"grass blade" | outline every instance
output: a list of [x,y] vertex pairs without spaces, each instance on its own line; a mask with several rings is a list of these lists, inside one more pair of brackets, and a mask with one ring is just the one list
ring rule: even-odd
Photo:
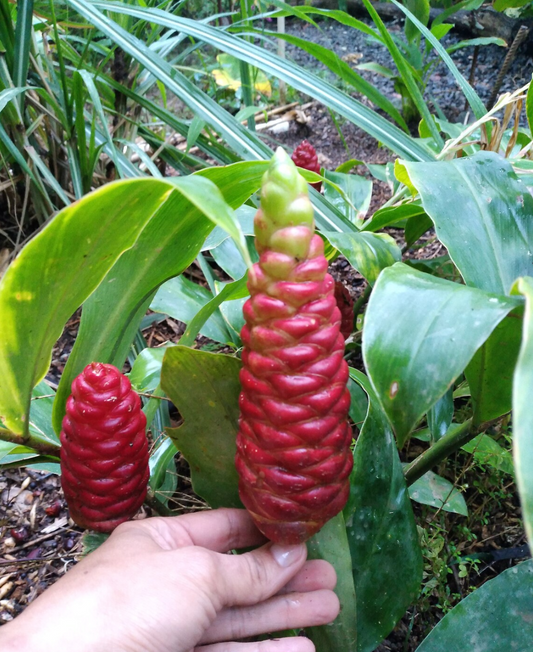
[[483,103],[474,89],[459,71],[446,50],[435,36],[431,32],[428,28],[423,25],[409,10],[396,0],[391,0],[416,26],[425,38],[429,41],[448,68],[460,87],[476,118],[479,119],[485,115],[487,111]]
[[[134,16],[142,20],[148,20],[172,29],[178,29],[250,64],[285,81],[296,89],[317,99],[364,130],[401,156],[409,160],[426,161],[435,159],[434,155],[407,134],[378,114],[353,98],[300,67],[265,50],[216,28],[192,20],[174,16],[156,9],[142,9],[132,6],[114,2],[96,2],[92,5]],[[79,0],[66,0],[86,17],[91,10]],[[424,110],[438,137],[438,142],[443,142],[425,104],[422,99],[421,109]],[[401,62],[407,65],[402,56]],[[175,78],[178,73],[174,71]],[[225,136],[230,144],[229,138]]]

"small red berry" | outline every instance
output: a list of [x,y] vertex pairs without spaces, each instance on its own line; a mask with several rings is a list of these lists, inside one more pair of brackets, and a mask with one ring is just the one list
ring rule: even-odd
[[113,365],[93,362],[72,382],[72,395],[68,399],[61,434],[61,481],[72,519],[80,526],[103,532],[110,532],[119,524],[133,517],[145,499],[149,474],[148,462],[149,458],[148,444],[145,432],[146,422],[139,397],[131,388],[130,381]]
[[56,500],[47,507],[44,510],[47,515],[51,517],[57,517],[61,511],[62,507],[62,504],[60,500]]

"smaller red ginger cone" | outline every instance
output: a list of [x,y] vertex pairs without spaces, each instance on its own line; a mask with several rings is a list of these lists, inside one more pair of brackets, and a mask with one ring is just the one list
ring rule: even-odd
[[[301,168],[320,174],[321,169],[319,164],[316,149],[305,139],[293,152],[291,158],[295,165]],[[322,182],[317,182],[309,184],[319,192],[321,191]]]
[[129,380],[113,365],[93,362],[72,382],[72,393],[68,399],[60,437],[61,443],[61,482],[72,519],[80,526],[102,532],[110,532],[121,523],[133,517],[146,497],[149,474],[149,458],[148,443],[145,432],[147,419],[142,411],[139,396],[133,391]]
[[336,302],[341,314],[341,322],[340,331],[345,340],[349,338],[353,331],[354,314],[353,313],[354,301],[346,287],[340,281],[336,281],[334,291]]

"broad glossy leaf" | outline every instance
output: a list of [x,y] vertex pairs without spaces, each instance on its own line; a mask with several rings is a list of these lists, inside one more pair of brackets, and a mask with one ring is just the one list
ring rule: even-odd
[[533,270],[533,198],[514,172],[509,162],[492,152],[480,152],[474,156],[422,165],[406,162],[405,166],[411,181],[421,195],[422,205],[434,223],[439,240],[444,244],[467,284],[490,292],[508,294],[513,283],[519,276],[531,274]]
[[[246,264],[242,256],[233,241],[228,238],[215,248],[210,250],[211,255],[217,264],[234,280],[241,278],[246,274],[247,270]],[[253,238],[251,242],[253,247]]]
[[354,423],[360,429],[365,420],[368,410],[368,399],[367,395],[358,383],[357,383],[350,378],[348,384],[348,388],[350,392],[351,398],[349,413],[350,418]]
[[461,601],[457,606],[442,619],[417,649],[416,652],[470,651],[475,652],[501,652],[505,650],[525,651],[530,649],[531,643],[533,612],[533,560],[528,560],[503,572],[494,579],[488,581]]
[[452,421],[454,412],[453,392],[451,387],[432,407],[427,414],[427,420],[431,436],[433,442],[437,441],[444,436]]
[[[175,189],[151,220],[131,250],[121,257],[97,290],[84,304],[78,337],[62,376],[54,412],[54,427],[58,429],[70,385],[74,377],[92,360],[112,363],[121,369],[139,324],[159,286],[168,279],[178,275],[192,263],[214,224],[219,224],[220,215],[231,216],[228,207],[235,208],[257,189],[258,177],[256,169],[252,175],[245,162],[238,167],[213,168],[216,185],[209,179],[209,171],[174,180],[171,187]],[[242,184],[236,184],[235,177],[243,173]],[[224,178],[230,182],[232,188],[224,188]],[[217,189],[218,183],[225,193]]]
[[162,387],[178,409],[184,421],[180,427],[168,429],[168,434],[190,464],[193,490],[213,507],[242,507],[238,494],[238,478],[234,463],[239,411],[238,402],[240,391],[239,373],[241,366],[240,360],[229,356],[204,352],[181,346],[168,348],[164,358],[161,381]]
[[416,526],[393,434],[368,379],[359,371],[350,368],[350,377],[362,387],[369,397],[368,414],[356,444],[349,502],[344,512],[352,559],[357,601],[358,652],[372,652],[389,633],[418,594],[422,577],[422,559]]
[[[198,312],[202,308],[213,299],[213,294],[206,288],[190,281],[182,276],[178,276],[164,283],[158,290],[150,305],[151,310],[166,314],[178,320],[188,324]],[[232,340],[221,316],[216,310],[202,326],[200,333],[213,340],[225,343]]]
[[430,471],[409,486],[409,492],[410,498],[416,502],[427,505],[453,513],[468,516],[468,509],[463,496],[448,480]]
[[433,227],[433,221],[423,212],[408,219],[405,228],[405,239],[407,247],[409,247],[413,244],[425,233],[431,228]]
[[410,202],[398,206],[383,208],[376,211],[370,220],[366,221],[363,226],[362,231],[369,231],[374,232],[380,229],[393,224],[402,220],[421,215],[425,215],[425,211],[420,205]]
[[149,483],[152,490],[156,492],[162,492],[160,498],[166,503],[168,503],[168,499],[175,488],[177,484],[177,476],[174,458],[178,452],[173,441],[168,437],[163,437],[163,440],[150,457],[149,461],[150,475],[150,479]]
[[137,392],[153,392],[159,384],[160,380],[162,362],[167,347],[160,347],[158,348],[146,348],[142,350],[136,358],[131,371],[128,376],[132,385]]
[[5,424],[17,434],[26,429],[32,388],[43,378],[49,367],[53,345],[59,337],[67,320],[79,306],[95,289],[122,253],[133,245],[144,226],[166,201],[172,191],[168,183],[152,179],[139,179],[109,184],[63,210],[35,237],[29,242],[7,271],[0,284],[0,322],[3,326],[0,341],[0,413]]
[[511,453],[500,445],[500,444],[487,434],[480,434],[462,447],[463,450],[474,455],[475,460],[480,464],[489,466],[514,476],[514,467]]
[[530,406],[533,394],[533,277],[520,278],[514,289],[525,296],[526,304],[524,319],[523,340],[514,376],[513,389],[513,447],[516,475],[525,527],[530,545],[533,545],[533,475],[531,471],[533,467],[533,411]]
[[334,205],[353,223],[360,226],[368,210],[372,194],[373,185],[372,181],[360,175],[337,172],[331,172],[326,170],[324,174],[325,178],[329,180],[341,188],[346,196],[354,207],[350,206],[342,196],[338,193],[336,189],[328,184],[324,184],[324,195],[328,201]]
[[307,542],[308,552],[308,559],[325,559],[334,566],[337,576],[337,583],[335,590],[341,604],[341,612],[332,624],[326,626],[306,628],[306,632],[316,646],[316,652],[330,652],[334,651],[351,652],[357,652],[358,648],[357,643],[356,600],[354,581],[352,571],[352,561],[344,517],[341,512],[332,519],[315,535]]
[[223,302],[238,301],[249,295],[246,284],[247,276],[234,282],[226,284],[223,289],[206,304],[195,316],[188,325],[184,333],[180,339],[180,343],[185,346],[192,346],[195,339],[202,326],[219,307]]
[[59,440],[52,426],[52,416],[55,397],[55,392],[45,381],[41,381],[32,391],[32,399],[30,409],[30,420],[29,429],[32,434],[45,442],[59,444]]
[[[257,210],[254,206],[242,205],[235,211],[235,215],[239,222],[242,230],[245,236],[254,235],[254,218]],[[207,238],[202,247],[202,251],[210,250],[215,248],[230,237],[229,234],[220,227],[216,226]]]
[[398,263],[382,272],[371,295],[365,316],[365,326],[363,334],[363,357],[373,386],[396,434],[398,445],[402,446],[409,434],[421,418],[449,388],[496,326],[517,304],[517,299],[495,295],[419,272],[402,263]]
[[387,234],[378,234],[367,232],[355,233],[357,232],[347,233],[325,232],[323,234],[335,248],[343,254],[354,268],[359,271],[372,286],[383,269],[401,260],[401,252],[392,237]]
[[512,406],[512,394],[513,376],[522,338],[523,318],[523,310],[520,308],[510,313],[495,329],[489,338],[476,353],[465,371],[471,392],[474,410],[474,422],[477,424],[494,419],[510,411]]

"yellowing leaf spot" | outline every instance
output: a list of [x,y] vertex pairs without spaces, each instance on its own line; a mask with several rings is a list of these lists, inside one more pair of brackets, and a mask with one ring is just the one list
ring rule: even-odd
[[394,381],[391,385],[389,392],[389,397],[392,399],[394,399],[398,392],[399,388],[398,382]]
[[24,292],[19,292],[15,294],[15,298],[19,301],[30,301],[34,298],[35,294],[31,292],[27,291],[22,291]]
[[211,407],[215,407],[216,405],[216,403],[214,401],[210,400],[209,402],[209,406]]

